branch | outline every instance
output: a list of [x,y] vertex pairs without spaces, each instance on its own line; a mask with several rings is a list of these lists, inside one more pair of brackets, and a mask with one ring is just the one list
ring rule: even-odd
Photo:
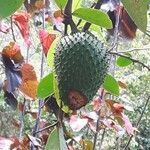
[[13,23],[12,16],[10,18],[11,24],[11,28],[12,36],[15,43],[16,41],[16,40],[13,27]]
[[24,127],[24,118],[26,107],[26,99],[24,98],[23,106],[23,110],[20,115],[21,115],[20,118],[21,125],[19,133],[20,140],[22,138]]
[[[94,136],[93,149],[94,150],[95,150],[96,147],[97,137],[99,129],[99,125],[101,117],[100,116],[101,108],[98,112],[99,117],[98,118],[98,119],[96,123],[96,132]],[[104,95],[104,90],[102,90],[101,93],[100,97],[101,97],[102,100]]]
[[150,47],[145,47],[143,48],[134,48],[129,50],[123,51],[118,51],[118,53],[124,53],[136,51],[142,51],[150,49]]
[[143,68],[145,68],[149,71],[150,71],[150,67],[146,65],[138,60],[132,58],[118,53],[116,52],[111,52],[109,51],[110,54],[115,55],[122,57],[123,57],[130,60],[134,63],[140,64]]
[[[139,125],[144,114],[150,99],[150,96],[149,96],[146,102],[142,112],[137,122],[136,127],[138,128]],[[122,150],[127,150],[128,147],[133,137],[133,135],[131,135],[124,149]]]
[[33,133],[36,134],[43,131],[51,128],[57,125],[59,122],[58,121],[53,124],[39,130]]
[[102,144],[103,143],[106,131],[106,129],[104,129],[102,135],[101,140],[99,146],[99,150],[101,150]]
[[67,28],[69,24],[73,33],[78,31],[76,26],[73,20],[72,19],[72,0],[68,0],[68,1],[65,8],[64,13],[64,19],[63,23],[65,24],[65,30],[64,34],[67,34]]
[[[41,107],[43,103],[43,102],[40,98],[38,104],[39,102],[38,106],[39,104],[38,113],[38,114],[35,125],[33,131],[32,135],[33,133],[33,136],[36,136],[36,133],[39,127],[39,125],[41,117],[41,112],[42,108]],[[42,51],[41,59],[41,63],[40,74],[40,78],[42,78],[44,73],[44,54]],[[45,29],[45,8],[43,8],[43,12],[42,19],[43,23],[42,21],[43,29]],[[30,149],[35,149],[33,147]],[[44,4],[45,4],[45,0],[44,0]]]
[[[82,30],[83,31],[85,32],[86,31],[90,28],[91,24],[92,23],[86,22]],[[103,2],[101,1],[103,0],[98,0],[94,8],[95,9],[100,9],[101,6]]]

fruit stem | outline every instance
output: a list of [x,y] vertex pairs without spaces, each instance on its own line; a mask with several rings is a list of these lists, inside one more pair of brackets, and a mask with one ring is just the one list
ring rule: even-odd
[[64,13],[64,19],[63,23],[65,24],[65,30],[64,34],[67,34],[67,30],[66,30],[68,25],[70,25],[71,29],[73,33],[78,31],[76,26],[73,20],[72,19],[72,4],[73,0],[68,0],[68,1],[65,8]]

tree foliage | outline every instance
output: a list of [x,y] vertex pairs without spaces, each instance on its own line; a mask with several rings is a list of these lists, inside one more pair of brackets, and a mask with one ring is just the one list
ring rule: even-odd
[[[149,70],[150,72],[149,48],[149,30],[148,25],[149,17],[147,17],[148,12],[149,0],[132,1],[128,0],[116,1],[111,1],[111,5],[114,9],[110,9],[110,4],[102,0],[93,1],[81,0],[56,0],[52,1],[48,0],[15,0],[11,2],[8,0],[0,0],[0,36],[1,47],[0,54],[0,121],[0,149],[47,149],[65,150],[84,149],[88,150],[105,149],[128,149],[129,146],[132,149],[143,149],[147,150],[150,148],[149,125],[149,101],[150,97],[149,92],[150,86]],[[103,45],[107,50],[107,55],[109,58],[108,65],[108,72],[104,79],[103,84],[98,87],[97,91],[85,106],[78,110],[72,110],[64,100],[62,100],[59,80],[57,75],[55,63],[56,48],[62,37],[71,35],[80,31],[89,33],[90,32],[99,40],[103,43]],[[72,90],[72,99],[76,102],[73,104],[78,104],[77,100],[86,97],[81,91]],[[66,64],[62,62],[62,72]],[[76,42],[69,39],[68,43]],[[72,75],[71,80],[76,79]],[[89,61],[94,62],[90,57]],[[85,77],[86,72],[81,76]],[[73,71],[77,68],[72,67]]]

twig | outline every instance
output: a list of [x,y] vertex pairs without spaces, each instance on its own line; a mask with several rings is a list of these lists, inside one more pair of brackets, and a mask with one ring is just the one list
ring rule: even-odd
[[[83,31],[85,32],[86,31],[90,28],[91,24],[92,23],[86,22],[82,30]],[[96,9],[100,9],[101,6],[103,2],[102,0],[98,0],[94,8]]]
[[145,68],[149,71],[150,71],[150,67],[146,65],[138,60],[132,58],[118,53],[116,52],[109,52],[110,54],[118,56],[123,57],[130,60],[134,63],[140,64],[143,68]]
[[39,130],[33,133],[35,134],[39,133],[43,131],[51,128],[57,125],[58,123],[58,121],[53,124]]
[[20,115],[22,115],[20,117],[21,125],[19,135],[20,139],[22,137],[24,128],[24,118],[26,107],[26,99],[24,98],[23,106],[23,110]]
[[[100,115],[99,115],[96,125],[96,132],[94,136],[93,149],[94,150],[95,150],[97,139],[98,131],[100,119]],[[98,113],[100,114],[100,109]]]
[[[101,108],[98,112],[99,117],[98,118],[96,125],[96,132],[94,136],[93,146],[93,150],[95,150],[97,139],[98,132],[99,128],[100,118],[101,120],[100,116]],[[103,99],[104,91],[103,89],[101,92],[100,98]]]
[[73,33],[78,31],[76,26],[73,20],[72,19],[72,4],[73,0],[68,0],[68,1],[65,8],[64,13],[64,19],[63,23],[65,24],[65,30],[64,34],[67,34],[67,28],[69,24]]
[[[138,128],[139,125],[144,114],[147,106],[149,102],[150,98],[150,96],[149,96],[145,104],[142,112],[137,122],[136,127]],[[131,135],[124,149],[122,150],[127,150],[128,147],[133,137],[133,135]]]
[[134,48],[129,50],[123,51],[118,51],[118,53],[126,53],[136,51],[142,51],[150,49],[150,47],[145,47],[143,48]]
[[[36,136],[36,133],[39,127],[40,117],[41,119],[41,114],[42,106],[41,108],[42,104],[43,101],[39,99],[39,105],[38,112],[38,116],[36,120],[36,123],[33,130],[33,136]],[[40,78],[42,78],[44,73],[44,54],[42,51],[41,61],[41,65]],[[43,29],[45,29],[45,8],[43,8],[43,13],[42,17],[43,21]],[[45,0],[44,0],[44,4],[45,4]]]
[[10,19],[11,23],[11,28],[12,36],[15,43],[16,41],[16,40],[13,27],[13,20],[11,15]]
[[99,146],[99,150],[101,150],[102,144],[103,143],[106,131],[106,129],[104,129],[102,135],[101,140]]

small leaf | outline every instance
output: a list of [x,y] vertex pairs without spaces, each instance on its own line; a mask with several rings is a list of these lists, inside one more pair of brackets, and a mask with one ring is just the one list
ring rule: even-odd
[[56,3],[59,8],[62,9],[66,6],[67,2],[67,0],[55,0]]
[[127,89],[127,85],[121,81],[118,81],[119,86],[124,89]]
[[105,90],[106,90],[112,94],[118,96],[119,94],[119,86],[117,81],[115,80],[117,79],[115,79],[110,75],[108,73],[104,80],[103,86]]
[[81,140],[80,143],[83,147],[85,150],[93,150],[93,142],[89,140]]
[[124,57],[119,57],[116,62],[119,67],[125,67],[133,63],[132,60],[129,59]]
[[87,21],[87,22],[92,23],[99,26],[104,27],[108,29],[111,29],[112,28],[112,24],[111,20],[110,20],[108,15],[105,13],[99,10],[94,9],[90,8],[80,8],[76,10],[73,12],[73,15]]
[[147,12],[148,4],[148,0],[122,0],[122,2],[125,8],[129,14],[130,16],[141,31],[146,32],[147,24]]
[[37,93],[37,95],[38,97],[43,99],[47,97],[53,93],[54,92],[53,85],[53,73],[50,73],[50,74],[43,78],[40,82],[38,86]]
[[3,18],[7,17],[11,15],[18,9],[19,9],[24,1],[25,0],[0,0],[0,8],[1,6],[0,13],[0,19]]

